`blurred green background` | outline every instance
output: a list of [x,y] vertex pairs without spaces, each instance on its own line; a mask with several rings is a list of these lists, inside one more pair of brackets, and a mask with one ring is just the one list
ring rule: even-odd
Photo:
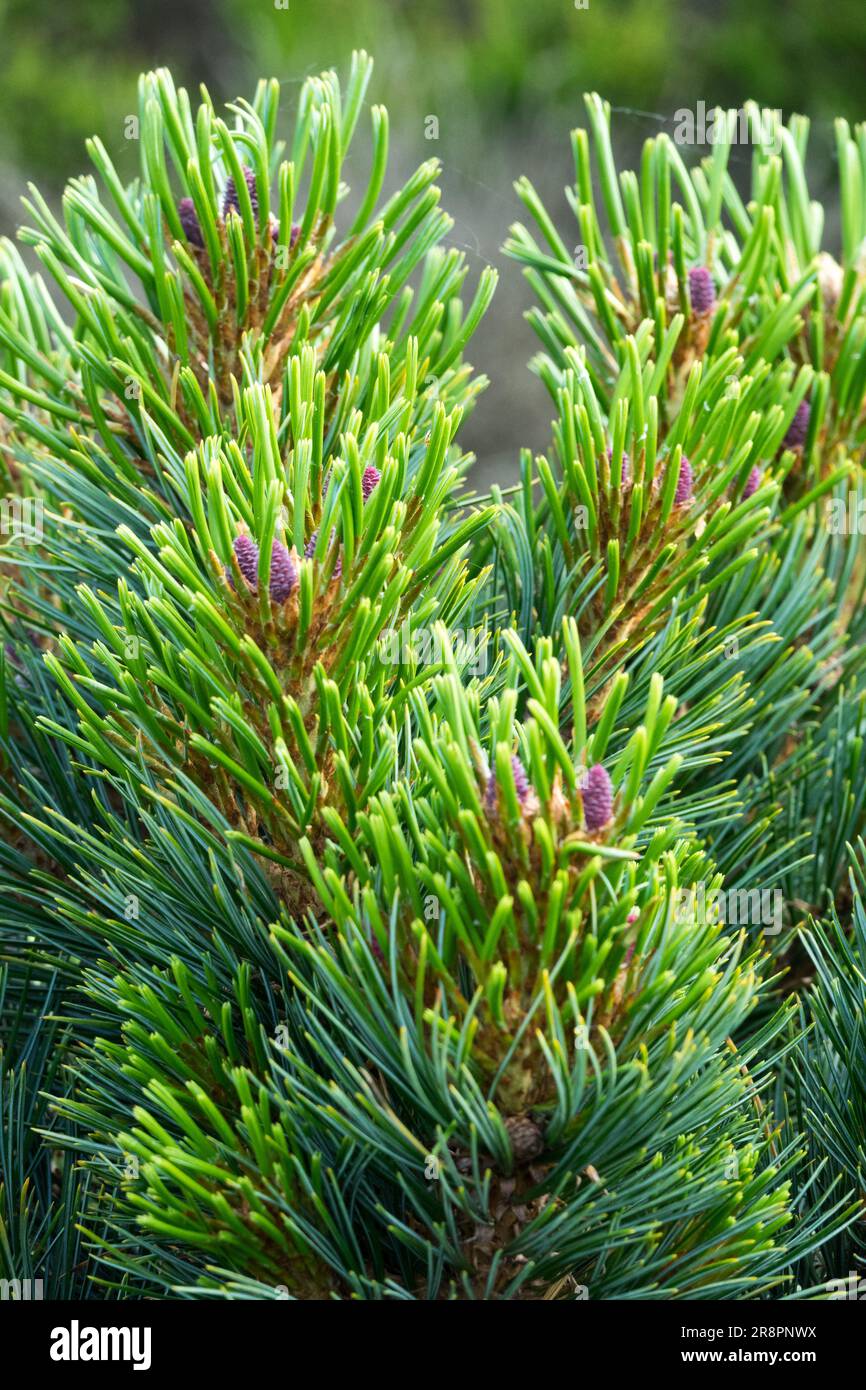
[[[581,91],[597,89],[619,109],[615,136],[624,161],[635,156],[645,136],[700,100],[737,107],[748,96],[775,108],[804,111],[814,119],[813,189],[831,200],[834,180],[831,120],[838,113],[856,121],[866,116],[866,2],[858,0],[590,0],[583,9],[570,0],[54,0],[0,0],[0,231],[11,233],[19,219],[18,196],[29,178],[55,196],[66,176],[84,169],[83,138],[98,131],[122,170],[134,175],[138,149],[124,138],[124,117],[135,110],[135,80],[140,69],[166,63],[187,87],[204,81],[218,101],[249,91],[259,74],[283,80],[289,105],[303,76],[330,66],[344,70],[352,47],[365,47],[377,61],[370,97],[390,107],[394,180],[435,152],[444,161],[444,202],[456,219],[452,241],[465,247],[475,274],[484,260],[499,264],[505,280],[471,356],[495,381],[471,420],[467,439],[483,461],[479,476],[513,476],[518,445],[545,446],[550,410],[542,389],[524,370],[535,344],[520,315],[528,300],[519,273],[498,253],[509,224],[519,214],[511,180],[527,171],[570,235],[561,186],[570,178],[568,131],[582,119]],[[425,139],[425,117],[439,120],[439,140]]]

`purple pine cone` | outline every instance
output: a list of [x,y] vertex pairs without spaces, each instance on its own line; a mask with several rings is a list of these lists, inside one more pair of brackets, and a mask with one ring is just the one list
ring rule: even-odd
[[679,507],[691,501],[693,489],[693,472],[689,461],[684,455],[681,460],[680,469],[674,497],[674,504]]
[[595,764],[588,772],[581,788],[586,829],[590,831],[596,831],[604,827],[611,820],[613,805],[613,788],[609,775],[602,764]]
[[192,198],[184,197],[179,202],[177,206],[178,215],[187,241],[192,245],[201,248],[205,246],[198,217]]
[[[289,247],[293,249],[300,233],[300,223],[293,223],[291,229]],[[278,242],[280,231],[280,225],[278,221],[272,218],[271,221],[271,236],[272,242],[276,244]]]
[[798,407],[783,440],[783,448],[792,449],[802,447],[805,443],[808,432],[810,417],[810,404],[804,400]]
[[746,500],[752,496],[760,485],[762,478],[762,473],[757,465],[752,468],[744,488],[742,496],[742,500]]
[[689,295],[692,311],[695,315],[704,315],[709,313],[714,309],[716,301],[715,289],[710,271],[704,265],[691,269],[688,273]]
[[[623,486],[629,481],[630,475],[630,459],[627,452],[623,451],[622,457],[621,476],[621,485]],[[610,464],[613,460],[613,451],[610,447],[607,451],[607,457]]]
[[486,810],[491,813],[495,810],[497,799],[497,785],[495,772],[491,771],[488,776],[484,796],[484,805]]
[[515,753],[511,760],[512,769],[518,801],[524,807],[531,794],[532,789],[525,770],[519,757]]
[[248,535],[242,534],[235,538],[233,549],[240,571],[250,588],[255,590],[257,586],[258,576],[259,548]]
[[270,581],[269,588],[270,597],[276,602],[281,603],[287,600],[298,583],[298,575],[296,566],[289,552],[281,542],[275,540],[272,547]]
[[[223,198],[222,213],[224,221],[230,209],[239,212],[239,203],[237,190],[234,177],[230,175],[226,183]],[[243,176],[249,192],[254,217],[258,216],[258,200],[255,171],[247,166],[243,166]]]
[[[518,802],[523,809],[532,795],[532,788],[520,758],[515,753],[511,759],[512,770]],[[488,777],[484,799],[486,809],[491,813],[495,810],[498,797],[498,790],[495,771],[491,771]]]
[[[311,535],[304,549],[304,557],[307,559],[312,559],[316,549],[318,537],[318,528]],[[342,573],[342,557],[339,557],[334,568],[333,575],[334,579],[340,577]]]
[[381,475],[378,469],[374,466],[370,465],[364,471],[361,484],[363,500],[367,501],[372,492],[379,483]]

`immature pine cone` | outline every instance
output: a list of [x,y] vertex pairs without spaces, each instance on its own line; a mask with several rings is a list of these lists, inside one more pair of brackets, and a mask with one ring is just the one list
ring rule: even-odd
[[368,500],[372,492],[379,483],[381,475],[378,469],[375,466],[371,465],[364,469],[362,480],[362,495],[364,501]]
[[[622,457],[621,474],[621,485],[623,486],[629,481],[630,475],[630,458],[627,452],[623,451]],[[610,464],[613,460],[613,450],[608,448],[607,455]]]
[[762,478],[761,470],[756,465],[751,470],[743,491],[742,499],[746,500],[751,497],[760,485]]
[[693,488],[693,472],[689,461],[684,455],[681,460],[680,469],[673,503],[677,506],[683,506],[691,500]]
[[[524,808],[532,794],[532,788],[520,758],[515,753],[511,760],[512,769],[518,802]],[[490,812],[495,810],[498,797],[498,790],[495,771],[490,771],[485,792],[485,807]]]
[[[239,212],[239,203],[237,190],[234,177],[230,175],[225,186],[223,198],[222,213],[224,221],[230,209]],[[258,217],[258,200],[255,171],[247,166],[243,166],[243,173],[244,179],[249,192],[254,218]]]
[[257,588],[258,576],[259,550],[255,542],[247,535],[242,534],[237,536],[233,544],[234,553],[241,573],[251,589]]
[[715,289],[710,271],[704,266],[692,268],[688,273],[689,291],[690,302],[693,314],[701,316],[709,313],[714,309],[716,301]]
[[596,764],[586,773],[585,783],[581,789],[586,829],[590,831],[596,831],[602,828],[610,821],[613,807],[613,788],[609,775],[602,764]]
[[177,208],[181,224],[187,241],[192,245],[203,249],[204,243],[200,225],[193,201],[190,197],[184,197],[179,201]]
[[275,540],[272,547],[269,593],[271,598],[276,602],[282,603],[289,597],[296,586],[298,581],[298,575],[296,566],[285,546],[280,542]]
[[801,447],[805,444],[809,426],[810,416],[810,405],[806,400],[799,405],[783,440],[783,448],[790,449]]

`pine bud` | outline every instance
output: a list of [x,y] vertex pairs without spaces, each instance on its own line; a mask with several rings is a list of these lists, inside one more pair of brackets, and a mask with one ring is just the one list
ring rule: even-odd
[[818,282],[825,309],[832,312],[837,306],[841,297],[844,284],[844,272],[842,268],[833,256],[825,252],[821,252],[818,257]]
[[680,469],[674,497],[674,504],[679,507],[686,504],[692,499],[693,489],[693,472],[688,458],[683,456],[681,460]]
[[742,500],[746,500],[751,497],[760,485],[762,478],[762,473],[757,465],[752,468],[744,488],[742,496]]
[[504,1124],[511,1144],[514,1160],[517,1165],[529,1163],[544,1151],[544,1139],[542,1130],[527,1114],[506,1117]]
[[802,447],[805,443],[808,432],[810,417],[810,404],[804,400],[799,405],[783,440],[783,448],[792,449]]
[[179,202],[177,206],[178,215],[187,241],[192,245],[200,248],[204,248],[204,241],[198,217],[195,208],[193,200],[188,197],[184,197]]
[[602,828],[610,821],[613,807],[613,788],[609,775],[602,764],[595,764],[587,773],[581,790],[586,830],[596,831]]
[[[226,183],[223,198],[222,213],[224,221],[230,209],[239,212],[239,199],[234,177],[230,175]],[[258,217],[258,200],[255,171],[247,166],[243,166],[243,176],[249,192],[254,218]]]
[[690,302],[693,314],[700,316],[708,314],[714,309],[716,301],[715,289],[711,274],[707,267],[699,266],[688,271],[689,293]]
[[269,588],[270,597],[276,602],[281,603],[287,600],[297,585],[298,575],[296,566],[289,552],[281,542],[275,540],[272,547],[270,581]]
[[370,465],[364,471],[361,484],[363,500],[367,501],[372,492],[379,483],[381,475],[378,469],[374,466]]
[[256,590],[258,578],[259,549],[255,542],[247,535],[242,534],[237,536],[233,544],[233,549],[238,566],[242,575],[251,589]]

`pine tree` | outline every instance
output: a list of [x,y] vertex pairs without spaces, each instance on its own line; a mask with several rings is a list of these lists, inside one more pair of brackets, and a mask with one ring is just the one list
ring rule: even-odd
[[[31,187],[21,242],[0,252],[0,403],[5,493],[0,691],[2,1137],[0,1275],[41,1279],[56,1298],[728,1299],[822,1295],[863,1249],[866,1119],[863,1059],[866,653],[859,518],[866,423],[866,132],[838,124],[842,249],[835,260],[805,178],[808,125],[746,108],[754,140],[748,191],[730,168],[738,114],[719,112],[712,154],[688,168],[668,135],[647,141],[637,172],[616,170],[607,105],[587,97],[588,128],[573,132],[575,227],[558,231],[527,179],[515,185],[531,224],[513,226],[505,250],[526,271],[541,350],[531,365],[554,402],[551,451],[521,455],[516,485],[474,494],[459,426],[485,385],[464,356],[496,286],[490,270],[464,299],[468,266],[447,237],[433,160],[387,197],[388,116],[373,106],[370,180],[349,214],[343,166],[364,105],[372,64],[356,53],[344,89],[333,72],[304,83],[286,145],[273,80],[220,116],[206,91],[197,109],[162,69],[140,81],[141,177],[125,188],[99,139],[87,144],[95,174],[71,180],[58,216]],[[774,902],[737,919],[729,904],[756,894]]]

